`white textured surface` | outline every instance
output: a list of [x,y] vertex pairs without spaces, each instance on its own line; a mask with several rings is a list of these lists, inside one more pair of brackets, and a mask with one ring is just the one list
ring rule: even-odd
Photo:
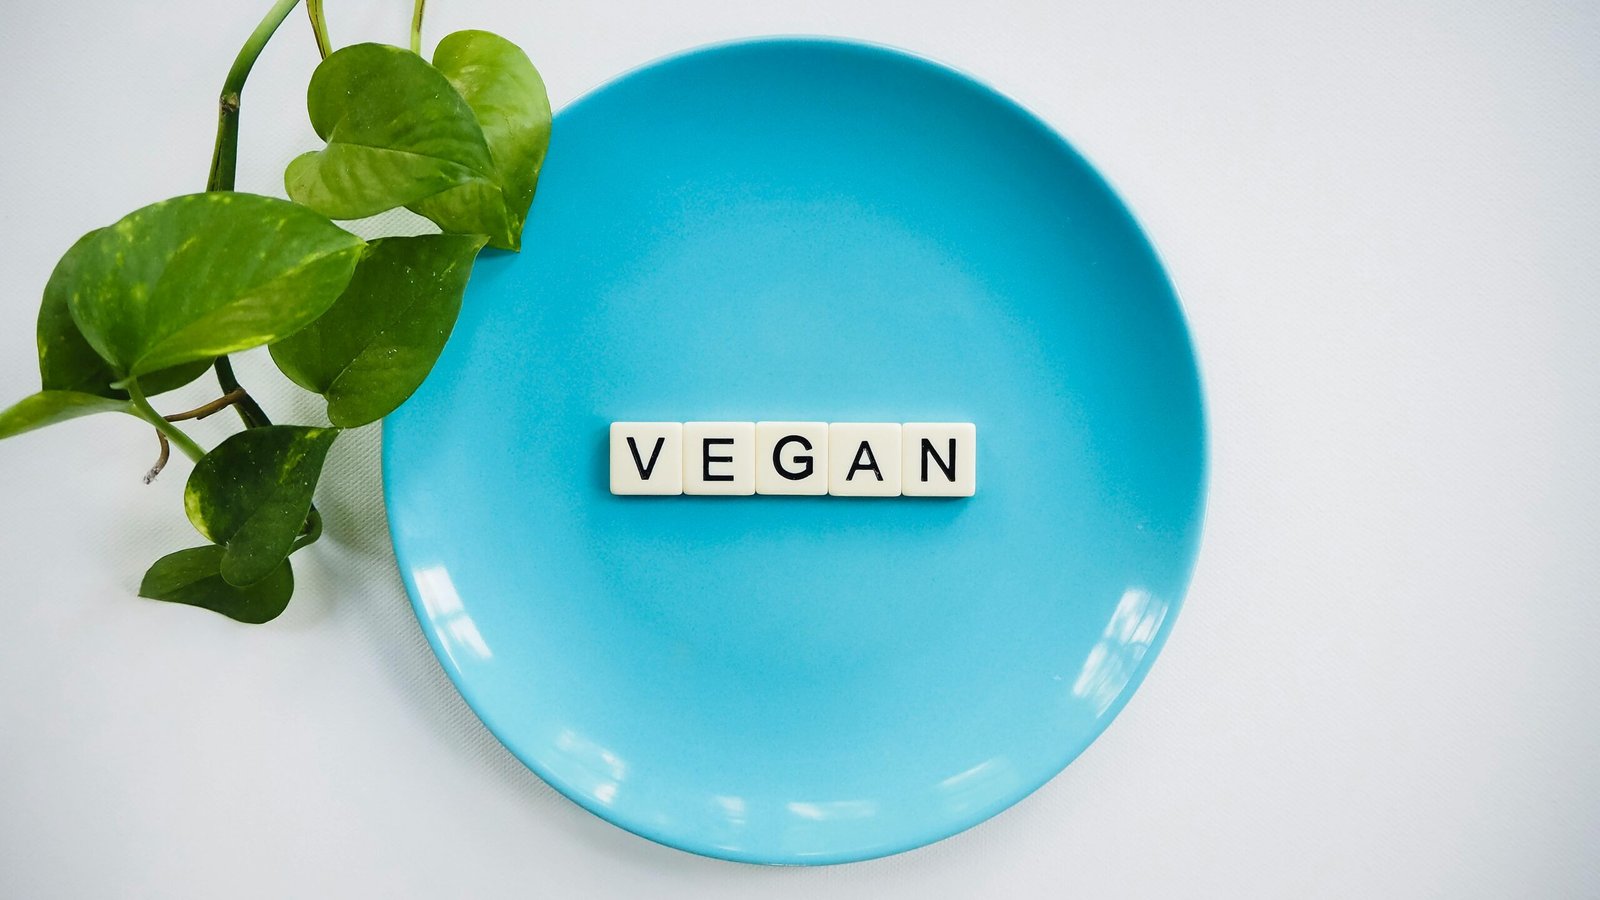
[[[1593,896],[1600,892],[1600,728],[1593,686],[1600,681],[1600,267],[1600,8],[1585,2],[1117,4],[703,0],[579,3],[434,0],[427,33],[485,26],[526,45],[560,105],[622,70],[671,50],[745,34],[810,32],[851,35],[909,47],[977,73],[1063,129],[1124,193],[1162,248],[1199,340],[1215,437],[1209,524],[1194,588],[1161,661],[1119,721],[1067,772],[1007,814],[950,841],[888,860],[821,870],[773,870],[707,861],[638,840],[580,811],[525,772],[479,725],[437,667],[404,600],[382,525],[374,432],[340,442],[322,498],[331,536],[296,561],[301,589],[286,616],[264,629],[132,597],[141,571],[158,554],[194,542],[178,503],[185,466],[142,488],[155,441],[130,419],[88,419],[1,444],[0,897],[560,897]],[[266,1],[6,3],[0,28],[0,384],[8,398],[33,389],[33,310],[54,260],[79,235],[148,201],[202,187],[210,150],[213,95],[236,47]],[[240,187],[277,193],[282,164],[312,143],[300,97],[315,54],[299,14],[267,53],[247,93]],[[333,39],[404,39],[409,3],[332,0]],[[308,411],[258,359],[241,372],[269,409]]]

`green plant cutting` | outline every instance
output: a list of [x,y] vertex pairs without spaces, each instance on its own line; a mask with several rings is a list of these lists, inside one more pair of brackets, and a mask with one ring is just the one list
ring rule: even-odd
[[[160,452],[145,481],[161,473],[174,447],[195,462],[184,492],[185,512],[207,544],[167,554],[148,568],[139,589],[143,597],[202,607],[250,624],[270,621],[284,611],[294,589],[291,555],[319,539],[323,522],[312,500],[325,458],[343,430],[376,423],[412,395],[437,360],[455,323],[473,262],[484,247],[516,252],[549,140],[551,116],[543,81],[522,49],[483,30],[452,33],[439,41],[430,63],[420,54],[424,0],[415,2],[409,49],[368,42],[331,50],[320,0],[305,2],[322,60],[311,76],[307,99],[311,125],[326,145],[293,159],[284,175],[288,200],[234,191],[241,93],[258,54],[301,0],[278,0],[242,48],[221,91],[217,136],[206,192],[161,200],[81,237],[61,258],[44,289],[36,330],[41,388],[0,413],[0,439],[91,413],[114,412],[138,417],[155,429]],[[325,398],[328,425],[276,424],[238,381],[228,355],[262,346],[290,381]],[[406,207],[436,224],[441,233],[363,240],[335,223]],[[198,379],[213,370],[221,396],[198,408],[163,415],[150,399]],[[182,423],[232,408],[243,428],[207,451],[185,432]]]

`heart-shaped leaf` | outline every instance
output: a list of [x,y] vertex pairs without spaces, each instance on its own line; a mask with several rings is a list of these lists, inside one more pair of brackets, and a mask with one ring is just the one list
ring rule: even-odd
[[248,585],[271,575],[281,561],[287,558],[305,525],[315,487],[327,453],[339,430],[294,426],[271,426],[251,429],[233,435],[195,464],[185,489],[185,506],[190,521],[203,536],[225,547],[219,566],[221,577],[232,585]]
[[45,390],[26,397],[0,413],[0,439],[11,437],[31,430],[81,416],[101,412],[133,412],[128,402],[76,391],[58,390]]
[[502,249],[519,250],[523,227],[550,139],[551,111],[544,83],[526,54],[512,42],[486,31],[461,31],[445,36],[436,47],[433,63],[471,108],[493,159],[493,177],[489,182],[473,181],[411,204],[411,209],[437,223],[445,232],[489,234],[491,245]]
[[89,344],[118,376],[137,376],[267,343],[289,335],[319,316],[337,297],[349,279],[365,243],[314,212],[282,200],[240,193],[208,193],[177,197],[145,207],[80,241],[63,257],[53,278],[66,296],[70,314]]
[[355,219],[377,214],[465,184],[491,181],[494,170],[488,146],[470,108],[443,74],[414,53],[387,45],[364,43],[345,47],[330,55],[315,69],[308,92],[308,107],[313,127],[328,147],[302,155],[291,162],[285,174],[286,191],[295,201],[336,219]]
[[399,406],[423,381],[445,345],[460,309],[462,295],[475,257],[486,239],[479,235],[440,234],[411,237],[393,237],[374,240],[345,291],[333,306],[312,325],[271,346],[271,353],[279,368],[299,385],[327,397],[329,420],[338,427],[356,427],[378,420]]
[[211,610],[248,624],[261,624],[276,618],[286,607],[292,594],[294,584],[291,566],[287,559],[280,561],[267,576],[247,586],[236,586],[226,581],[219,572],[226,552],[223,547],[212,545],[178,551],[161,558],[147,571],[140,585],[139,595],[146,598],[190,605]]
[[[0,439],[89,414],[104,412],[133,412],[127,393],[110,385],[119,377],[88,343],[69,314],[67,280],[60,265],[46,287],[37,322],[37,343],[42,389],[0,412]],[[140,384],[150,395],[175,388],[192,381],[210,365],[210,359],[202,359],[149,374]],[[98,236],[98,230],[82,237],[67,254],[71,256],[83,245]]]
[[[68,271],[58,266],[46,286],[37,322],[37,343],[42,386],[47,391],[75,391],[116,399],[127,399],[127,392],[110,386],[120,378],[89,344],[71,317],[68,305]],[[139,385],[147,395],[154,395],[180,387],[195,379],[211,365],[211,359],[201,359],[144,376]],[[67,255],[72,256],[80,246],[96,237],[100,229],[82,237]]]

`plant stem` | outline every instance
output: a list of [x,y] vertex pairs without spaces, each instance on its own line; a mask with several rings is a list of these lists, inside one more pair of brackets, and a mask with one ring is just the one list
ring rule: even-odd
[[[243,88],[253,66],[267,43],[300,0],[277,0],[273,6],[257,26],[241,49],[228,73],[220,94],[218,126],[206,191],[233,191],[235,184],[237,161],[240,103]],[[265,413],[253,399],[247,395],[234,406],[246,428],[272,424]],[[214,367],[219,385],[226,394],[241,389],[227,355],[215,359]],[[326,37],[317,27],[321,5],[320,0],[307,0],[316,3],[317,11],[313,15],[313,28],[316,32],[320,49]]]
[[228,73],[220,94],[218,129],[207,187],[207,191],[230,191],[234,189],[237,156],[240,101],[243,88],[250,71],[269,39],[300,0],[277,0],[243,46]]
[[320,57],[325,60],[331,52],[331,45],[328,36],[323,6],[323,0],[306,0],[306,5]]
[[315,542],[320,538],[323,528],[323,519],[319,512],[313,504],[309,510],[308,516],[302,533],[293,543],[290,552],[291,554]]
[[[242,47],[227,75],[219,97],[218,126],[206,191],[234,191],[236,178],[240,107],[243,88],[251,70],[267,43],[300,0],[277,0]],[[266,413],[239,383],[228,356],[224,354],[215,359],[213,366],[219,384],[226,398],[236,398],[231,403],[246,428],[264,427],[272,424]],[[157,413],[139,391],[135,381],[130,379],[128,389],[135,410],[197,462],[205,453],[192,439]],[[307,0],[308,11],[321,58],[326,58],[330,51],[321,0]],[[322,532],[322,517],[313,504],[310,510],[304,531],[294,544],[296,550],[317,540]],[[419,19],[421,0],[417,0]]]
[[410,36],[410,49],[416,54],[421,55],[421,32],[424,13],[425,0],[415,0]]
[[159,443],[159,452],[158,459],[146,473],[143,480],[146,485],[151,484],[164,468],[170,458],[170,443],[165,434],[157,430],[157,435]]
[[229,358],[225,355],[217,358],[214,362],[214,368],[219,385],[226,395],[232,395],[236,392],[244,394],[233,405],[246,428],[269,426],[272,422],[265,412],[254,399],[241,386],[235,374]]
[[205,451],[184,432],[153,409],[139,387],[136,379],[129,378],[125,386],[137,415],[149,422],[163,435],[193,461],[197,461],[205,455]]
[[228,392],[218,399],[184,412],[165,415],[165,419],[170,422],[175,422],[193,419],[202,419],[243,400],[249,394],[242,388],[238,388]]

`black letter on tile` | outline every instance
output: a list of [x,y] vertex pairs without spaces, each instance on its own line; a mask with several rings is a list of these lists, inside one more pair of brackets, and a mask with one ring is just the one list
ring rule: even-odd
[[648,465],[642,461],[636,441],[634,437],[630,436],[626,439],[641,479],[648,480],[659,457],[659,453],[664,445],[665,437],[659,437],[653,450]]
[[796,460],[804,464],[804,468],[798,472],[791,472],[785,468],[782,461],[781,454],[785,446],[790,443],[798,443],[807,451],[813,450],[813,445],[801,435],[788,435],[779,440],[773,450],[773,465],[780,475],[789,480],[801,480],[812,475],[814,471],[813,457],[807,456],[797,456]]
[[921,482],[929,482],[929,472],[928,461],[931,456],[939,468],[950,482],[954,483],[956,479],[955,471],[956,455],[956,438],[949,439],[949,461],[948,465],[934,450],[932,442],[924,437],[921,441]]
[[867,441],[862,441],[845,478],[846,482],[852,480],[857,471],[870,469],[881,483],[884,478],[876,462],[875,457]]
[[703,480],[709,482],[720,482],[735,481],[734,474],[714,475],[710,472],[710,467],[713,462],[733,462],[733,456],[711,456],[711,448],[713,444],[731,445],[735,442],[733,438],[703,438]]

